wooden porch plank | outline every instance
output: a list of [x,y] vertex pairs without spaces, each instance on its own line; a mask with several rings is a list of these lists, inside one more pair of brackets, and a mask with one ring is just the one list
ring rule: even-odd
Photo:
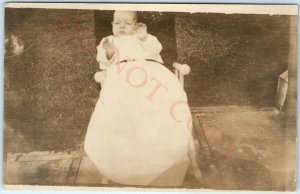
[[205,125],[201,119],[198,115],[202,113],[203,112],[193,112],[192,116],[193,118],[193,122],[195,129],[195,138],[198,140],[200,145],[202,149],[198,151],[198,155],[197,158],[200,162],[202,159],[201,165],[203,165],[203,164],[208,167],[208,168],[212,173],[217,174],[219,173],[217,167],[217,160],[216,162],[211,148],[209,144],[209,141],[206,134],[204,128],[203,130],[203,125]]
[[68,172],[67,182],[68,184],[72,184],[76,183],[77,176],[80,165],[82,158],[83,157],[78,157],[80,158],[74,158],[70,167],[69,174]]
[[210,150],[205,133],[203,130],[201,121],[198,117],[197,114],[199,113],[193,113],[192,115],[193,119],[194,131],[194,136],[199,142],[199,143],[203,149],[208,150]]
[[108,184],[108,180],[101,174],[97,168],[93,163],[87,156],[83,156],[82,159],[78,172],[76,180],[77,185],[78,184],[86,184],[93,185]]

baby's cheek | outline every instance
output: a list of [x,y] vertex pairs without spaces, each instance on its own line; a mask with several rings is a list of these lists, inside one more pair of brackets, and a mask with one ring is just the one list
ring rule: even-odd
[[113,33],[115,36],[118,35],[119,31],[120,30],[116,27],[113,27],[112,32],[113,30]]
[[114,36],[116,36],[117,33],[115,29],[112,30]]
[[131,26],[127,28],[127,30],[128,34],[132,35],[133,33],[134,35],[135,29],[133,26]]

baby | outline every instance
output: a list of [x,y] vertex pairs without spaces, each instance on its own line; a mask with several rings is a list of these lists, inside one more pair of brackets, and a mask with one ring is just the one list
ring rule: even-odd
[[114,14],[112,24],[112,29],[113,35],[103,38],[100,43],[97,47],[97,61],[99,62],[101,70],[107,70],[112,63],[117,63],[123,61],[142,59],[147,60],[155,61],[159,63],[163,63],[160,53],[162,49],[162,45],[155,36],[147,33],[147,26],[142,23],[137,23],[137,13],[133,11],[115,11]]
[[[187,123],[182,121],[192,118],[187,102],[187,96],[175,75],[164,66],[159,64],[163,62],[160,55],[162,46],[155,36],[147,33],[146,25],[137,23],[137,13],[130,11],[115,11],[112,26],[113,35],[103,38],[97,49],[97,59],[102,70],[100,74],[104,75],[100,96],[97,102],[89,123],[84,145],[87,155],[99,170],[104,177],[116,183],[127,185],[151,185],[161,184],[159,179],[171,179],[160,186],[179,186],[183,180],[188,166],[188,147],[192,137],[190,130],[187,130]],[[174,108],[179,102],[187,105],[183,108]],[[178,122],[172,112],[173,108],[176,116],[183,120]],[[135,69],[140,69],[139,73],[130,73]],[[195,151],[193,155],[195,159]]]

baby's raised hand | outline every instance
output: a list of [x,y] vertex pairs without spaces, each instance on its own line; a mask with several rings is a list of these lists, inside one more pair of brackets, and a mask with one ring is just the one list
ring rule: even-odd
[[147,36],[147,28],[146,24],[142,23],[137,23],[136,26],[136,35],[138,38],[139,39],[143,41],[146,40]]
[[103,41],[103,43],[102,47],[106,50],[106,54],[108,59],[111,59],[114,54],[115,51],[113,42],[111,42],[113,43],[109,42],[108,38],[104,38],[106,39]]

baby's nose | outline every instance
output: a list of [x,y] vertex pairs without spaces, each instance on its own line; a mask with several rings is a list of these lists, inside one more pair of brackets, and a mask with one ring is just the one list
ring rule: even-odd
[[121,28],[125,28],[125,23],[122,22],[120,26]]

